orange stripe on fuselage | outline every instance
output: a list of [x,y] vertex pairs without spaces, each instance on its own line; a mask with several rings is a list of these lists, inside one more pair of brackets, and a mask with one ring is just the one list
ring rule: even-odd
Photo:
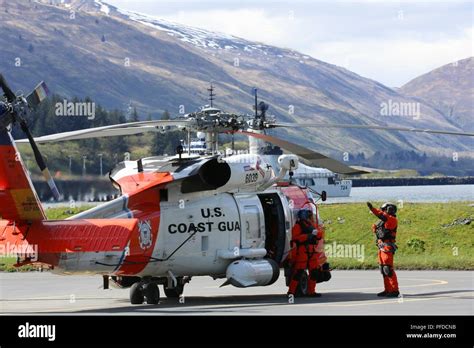
[[135,194],[139,192],[155,186],[162,185],[173,181],[173,178],[171,174],[167,172],[165,173],[158,172],[154,173],[146,172],[143,172],[123,177],[117,180],[118,185],[119,184],[122,194],[128,193],[129,194]]
[[[125,257],[121,266],[114,272],[119,275],[134,275],[142,272],[149,262],[152,262],[151,257],[156,246],[156,242],[158,238],[160,221],[160,190],[164,184],[171,182],[173,179],[169,173],[139,173],[131,176],[122,178],[119,182],[120,186],[124,185],[128,190],[135,186],[135,192],[129,193],[128,208],[132,213],[134,218],[139,219],[139,226],[133,233],[130,240],[129,249],[129,255]],[[151,244],[142,243],[143,234],[146,234],[147,224],[151,225]]]

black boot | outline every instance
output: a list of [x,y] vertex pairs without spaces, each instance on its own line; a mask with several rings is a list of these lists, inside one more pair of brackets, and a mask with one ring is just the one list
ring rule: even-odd
[[387,292],[385,291],[381,292],[376,295],[379,297],[386,297],[387,296]]
[[305,297],[311,297],[313,298],[320,297],[323,295],[320,293],[312,293],[314,294],[309,294]]
[[398,291],[392,291],[394,292],[389,292],[384,296],[391,298],[395,298],[399,296],[400,294],[400,292]]

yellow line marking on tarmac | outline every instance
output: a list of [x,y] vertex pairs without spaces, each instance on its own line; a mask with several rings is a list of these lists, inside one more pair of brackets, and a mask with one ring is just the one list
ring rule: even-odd
[[[354,303],[341,304],[321,303],[294,303],[288,305],[295,306],[339,306],[343,307],[368,305],[375,304],[391,304],[395,303],[399,304],[403,304],[403,302],[407,302],[422,301],[449,298],[453,296],[439,296],[437,297],[424,298],[416,299],[409,299],[403,298],[401,302],[399,298],[394,298],[390,300],[382,300],[358,301]],[[427,283],[402,287],[405,288],[424,287],[428,286],[445,285],[449,282],[444,280],[430,279],[423,279],[403,278],[399,278],[402,280],[427,280],[435,283]],[[378,287],[369,287],[367,288],[360,288],[338,289],[330,289],[329,293],[339,291],[369,290],[378,289]],[[225,308],[227,305],[214,305],[213,308]],[[258,303],[255,307],[259,307]],[[198,306],[202,308],[206,306]],[[248,304],[244,304],[246,305],[241,306],[248,306]],[[240,307],[238,305],[234,307]]]
[[[413,280],[417,281],[422,280],[431,281],[435,283],[427,283],[415,285],[403,286],[399,287],[402,289],[411,288],[422,287],[440,285],[444,285],[448,284],[448,281],[443,280],[431,279],[417,279],[403,278],[399,278],[399,284],[401,279],[401,281],[409,280]],[[333,292],[340,291],[344,291],[365,290],[375,290],[381,288],[379,287],[367,287],[365,288],[358,288],[336,289],[327,289]]]
[[[400,288],[404,289],[409,288],[422,287],[438,285],[444,285],[448,284],[448,282],[443,280],[431,279],[423,279],[403,278],[399,278],[399,281],[407,281],[405,280],[418,281],[422,280],[431,281],[435,283],[427,283],[415,285],[403,286]],[[364,288],[353,288],[337,289],[333,289],[329,288],[327,292],[345,291],[364,290],[376,290],[381,288],[379,287],[366,287]],[[207,287],[203,287],[206,289],[219,289],[219,286],[215,285],[217,286]]]
[[434,297],[420,298],[394,298],[390,300],[386,300],[380,301],[381,300],[366,301],[362,302],[360,301],[356,303],[342,304],[331,304],[321,303],[318,305],[335,306],[346,307],[355,306],[359,306],[375,304],[375,305],[382,304],[395,304],[393,303],[402,304],[408,302],[424,301],[435,300],[450,298],[458,298],[461,296],[432,296]]
[[[398,304],[402,304],[406,302],[425,301],[430,300],[442,299],[444,297],[432,297],[434,298],[407,299],[403,298],[403,301],[398,301],[401,299],[399,298],[394,298],[390,300],[374,300],[361,302],[361,301],[355,303],[339,304],[332,304],[326,303],[312,304],[312,303],[309,305],[318,305],[322,306],[339,307],[351,307],[358,306],[371,305],[388,304],[392,304],[396,303]],[[303,304],[298,304],[301,305]]]

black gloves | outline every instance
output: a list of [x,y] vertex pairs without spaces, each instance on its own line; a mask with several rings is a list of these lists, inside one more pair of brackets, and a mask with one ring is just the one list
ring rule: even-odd
[[367,202],[367,205],[369,209],[372,209],[373,207],[371,203],[369,202]]
[[319,240],[316,235],[310,234],[312,235],[309,235],[308,239],[308,243],[311,244],[318,244]]

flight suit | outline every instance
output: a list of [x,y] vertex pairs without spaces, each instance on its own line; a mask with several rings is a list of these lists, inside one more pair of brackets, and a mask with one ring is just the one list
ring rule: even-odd
[[[317,249],[316,251],[317,245],[322,236],[322,233],[318,226],[309,220],[304,220],[300,219],[294,226],[292,230],[292,244],[293,252],[291,257],[292,267],[292,274],[288,293],[295,295],[300,280],[306,269],[309,271],[308,288],[307,294],[311,296],[315,294],[318,266],[319,268]],[[316,230],[317,234],[312,233]]]
[[396,237],[398,221],[396,217],[376,208],[371,207],[371,210],[374,215],[378,217],[381,221],[376,224],[373,224],[372,229],[376,237],[376,244],[378,248],[378,260],[381,272],[383,276],[385,292],[388,293],[399,293],[398,280],[394,268],[394,255],[397,249],[396,242]]

